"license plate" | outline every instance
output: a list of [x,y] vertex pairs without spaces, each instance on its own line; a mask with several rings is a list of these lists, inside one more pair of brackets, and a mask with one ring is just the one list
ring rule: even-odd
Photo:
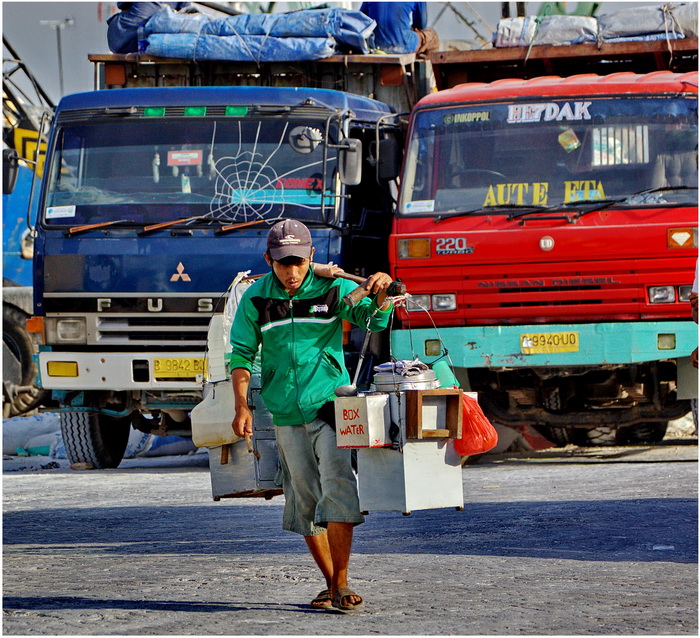
[[204,374],[206,369],[206,360],[201,358],[154,358],[154,376],[156,379],[163,378],[194,378],[198,375]]
[[520,334],[520,340],[521,352],[525,354],[575,352],[579,352],[579,332],[570,332],[534,333]]

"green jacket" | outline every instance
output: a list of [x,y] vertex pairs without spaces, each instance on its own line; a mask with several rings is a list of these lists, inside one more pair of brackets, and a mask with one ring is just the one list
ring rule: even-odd
[[242,368],[250,370],[261,343],[261,361],[262,397],[276,425],[296,425],[313,421],[321,405],[334,398],[335,387],[350,383],[350,375],[345,367],[342,343],[342,318],[364,328],[368,317],[376,311],[370,322],[370,328],[374,331],[383,330],[387,325],[392,310],[379,311],[373,299],[367,297],[351,308],[341,299],[358,285],[347,280],[317,277],[310,269],[297,294],[291,298],[273,271],[264,276],[247,289],[241,298],[230,333],[232,350],[229,369]]

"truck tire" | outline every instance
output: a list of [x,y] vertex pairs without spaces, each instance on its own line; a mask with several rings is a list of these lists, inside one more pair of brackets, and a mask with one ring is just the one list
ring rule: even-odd
[[25,329],[27,315],[20,310],[12,306],[3,304],[3,417],[8,418],[26,413],[39,405],[48,397],[49,393],[36,386],[37,368],[32,356],[35,351],[34,345]]
[[590,446],[609,446],[619,443],[618,434],[618,429],[610,426],[598,426],[598,427],[586,430],[586,441],[585,445]]
[[620,442],[635,444],[646,444],[657,443],[662,441],[667,431],[668,423],[664,422],[643,422],[628,427],[621,430],[619,438]]
[[87,463],[96,469],[116,468],[122,460],[128,440],[130,431],[130,417],[120,419],[96,413],[82,412],[61,412],[60,417],[60,423],[62,435],[68,458],[71,463]]
[[546,438],[558,447],[564,447],[569,444],[580,445],[584,444],[583,438],[579,429],[570,427],[563,427],[543,426],[535,426],[535,429]]

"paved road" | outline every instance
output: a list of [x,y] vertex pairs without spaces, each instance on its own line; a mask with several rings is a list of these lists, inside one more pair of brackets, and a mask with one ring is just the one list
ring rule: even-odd
[[661,447],[560,451],[488,457],[463,469],[466,509],[422,511],[405,517],[398,513],[372,513],[356,533],[350,583],[368,600],[364,611],[349,615],[312,610],[305,605],[322,585],[300,538],[280,530],[281,497],[268,502],[252,499],[211,501],[208,471],[201,467],[152,468],[132,461],[129,468],[102,472],[74,472],[63,469],[4,473],[4,633],[10,635],[195,635],[542,634],[698,635],[697,512],[697,445],[682,441]]

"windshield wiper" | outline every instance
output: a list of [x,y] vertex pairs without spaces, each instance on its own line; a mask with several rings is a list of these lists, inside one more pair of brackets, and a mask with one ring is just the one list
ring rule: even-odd
[[[551,216],[552,217],[536,216],[531,219],[564,219],[571,223],[582,216],[592,212],[604,209],[617,203],[625,201],[624,199],[601,199],[594,202],[585,200],[578,202],[562,203],[557,205],[545,207],[541,207],[540,212],[548,212],[561,211],[565,213],[568,208],[585,205],[596,204],[589,209],[582,211],[578,211],[571,217],[566,214]],[[531,210],[509,215],[507,220],[520,219],[521,222],[528,220],[527,215],[537,212],[536,210]]]
[[244,222],[222,226],[216,230],[214,234],[218,235],[226,233],[230,231],[264,222],[279,221],[279,217],[273,220],[263,219],[255,220],[254,221]]
[[678,185],[680,186],[667,186],[659,187],[651,189],[647,189],[639,192],[630,197],[647,194],[659,192],[677,191],[692,190],[698,190],[697,186]]
[[598,200],[595,205],[585,210],[579,210],[574,216],[573,220],[579,219],[583,216],[593,212],[597,212],[603,210],[612,206],[620,203],[624,203],[629,198],[621,198],[619,199],[610,199]]
[[[266,223],[272,225],[284,219],[283,217],[277,217],[273,218],[264,218],[247,222],[243,222],[222,226],[214,232],[215,235],[223,234],[233,230],[261,223]],[[295,217],[293,219],[309,226],[319,223],[320,220],[306,219]]]
[[658,204],[663,202],[648,201],[646,202],[633,201],[637,198],[642,198],[647,195],[656,193],[676,191],[697,190],[698,187],[681,185],[679,186],[671,186],[659,187],[651,189],[646,189],[625,197],[614,199],[597,200],[596,205],[584,211],[579,211],[573,219],[577,219],[587,214],[607,208],[615,204],[628,204],[632,205],[649,204]]
[[137,234],[142,235],[165,228],[184,223],[206,219],[215,219],[209,214],[201,215],[178,219],[146,226]]
[[[512,204],[500,204],[494,206],[482,207],[475,209],[439,215],[434,219],[434,223],[438,223],[444,219],[463,216],[467,216],[479,214],[487,214],[492,211],[502,211],[527,209],[523,212],[515,215],[525,215],[531,212],[535,212],[539,211],[548,210],[548,208],[543,206]],[[511,219],[513,215],[509,215],[507,219]]]
[[115,220],[93,224],[71,227],[65,232],[66,236],[71,236],[83,232],[115,225],[124,224],[135,224],[135,220],[125,219]]
[[[194,216],[146,226],[138,233],[141,236],[148,233],[181,224],[185,224],[190,222],[204,220],[209,220],[222,223],[220,219],[212,217],[210,213],[205,215]],[[263,218],[246,222],[223,225],[216,229],[215,234],[217,235],[226,233],[238,229],[262,223],[274,224],[282,219],[280,216],[275,218]],[[302,222],[307,222],[307,220],[298,219]],[[308,221],[312,224],[312,219]]]

